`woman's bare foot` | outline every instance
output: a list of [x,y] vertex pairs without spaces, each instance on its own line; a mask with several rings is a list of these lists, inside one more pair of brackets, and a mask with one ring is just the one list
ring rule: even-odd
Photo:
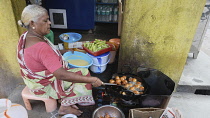
[[[60,108],[58,112],[60,115],[70,114],[74,114],[75,115],[80,116],[83,112],[75,108],[74,108],[71,106],[60,106]],[[74,107],[76,106],[78,108],[76,105]]]

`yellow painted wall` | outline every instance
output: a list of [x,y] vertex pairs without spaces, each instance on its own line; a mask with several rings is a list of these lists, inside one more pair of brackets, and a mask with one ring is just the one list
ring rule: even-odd
[[124,65],[130,65],[132,68],[132,72],[135,73],[137,67],[142,66],[158,69],[167,75],[172,78],[177,84],[181,76],[186,61],[187,55],[190,49],[192,41],[202,13],[206,0],[126,0],[125,3],[122,34],[121,39],[121,44],[119,60],[118,66],[118,70],[122,69]]
[[16,49],[18,40],[20,35],[24,30],[17,25],[17,20],[19,20],[23,9],[26,5],[25,0],[0,0],[0,42],[1,40],[0,47],[0,93],[0,97],[3,96],[8,96],[11,91],[16,87],[18,83],[22,82],[22,80],[20,76],[19,66],[17,62],[16,55]]

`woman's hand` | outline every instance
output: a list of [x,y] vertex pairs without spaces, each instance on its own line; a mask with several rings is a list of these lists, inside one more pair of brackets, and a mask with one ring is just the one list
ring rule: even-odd
[[95,80],[92,84],[93,87],[97,87],[102,85],[103,83],[99,78],[95,77],[93,78],[97,78]]

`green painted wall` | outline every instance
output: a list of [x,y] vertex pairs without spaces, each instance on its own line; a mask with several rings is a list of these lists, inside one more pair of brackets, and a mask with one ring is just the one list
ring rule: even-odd
[[206,0],[143,0],[125,0],[124,12],[123,25],[121,40],[120,57],[119,55],[118,71],[122,70],[124,65],[130,65],[132,68],[132,73],[136,72],[137,67],[142,66],[158,69],[173,79],[177,84],[181,76],[187,57],[187,55],[190,49],[192,41],[202,13]]
[[4,97],[8,96],[17,85],[22,82],[22,78],[20,76],[19,66],[17,62],[16,55],[16,49],[18,40],[20,35],[24,30],[17,25],[17,20],[19,20],[23,9],[26,5],[25,0],[0,0],[0,42],[1,40],[0,47],[0,93],[0,97]]

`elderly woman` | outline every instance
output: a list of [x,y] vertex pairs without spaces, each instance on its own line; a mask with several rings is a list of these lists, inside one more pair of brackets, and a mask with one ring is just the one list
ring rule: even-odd
[[19,25],[27,29],[27,31],[23,34],[21,36],[19,40],[17,51],[17,56],[20,67],[22,77],[26,85],[30,90],[30,92],[37,96],[41,97],[57,99],[61,99],[61,106],[58,111],[60,115],[69,114],[74,114],[78,116],[82,113],[75,104],[82,105],[91,105],[95,104],[94,100],[92,96],[92,86],[96,87],[101,86],[102,82],[99,78],[90,76],[88,69],[84,68],[76,68],[68,69],[67,63],[63,60],[61,54],[54,46],[54,45],[44,36],[50,32],[50,26],[51,22],[49,21],[49,17],[46,9],[40,6],[36,5],[29,5],[24,8],[21,16],[21,20],[17,21]]

